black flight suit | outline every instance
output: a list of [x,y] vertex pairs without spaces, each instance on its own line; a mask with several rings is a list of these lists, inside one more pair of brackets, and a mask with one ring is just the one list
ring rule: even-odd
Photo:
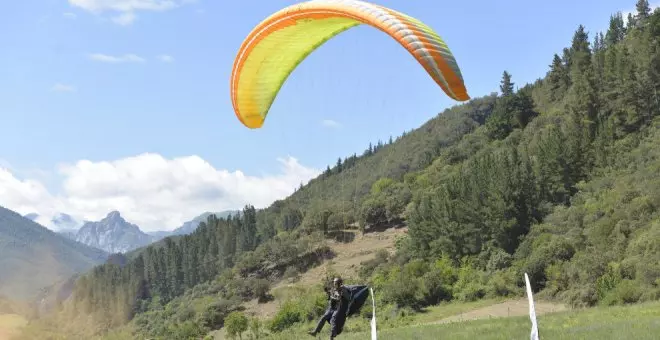
[[321,331],[326,321],[331,324],[331,335],[330,339],[333,339],[342,332],[345,321],[350,299],[350,291],[343,285],[338,289],[333,288],[329,293],[329,305],[324,314],[320,319],[315,329],[312,333],[317,334]]

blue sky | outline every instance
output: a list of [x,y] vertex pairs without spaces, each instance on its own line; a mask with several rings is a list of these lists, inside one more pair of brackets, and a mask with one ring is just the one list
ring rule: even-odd
[[[362,25],[334,38],[308,57],[293,73],[280,92],[262,129],[248,130],[235,117],[231,105],[228,86],[233,59],[243,39],[255,25],[271,13],[296,1],[273,0],[211,1],[173,1],[179,5],[168,9],[158,0],[26,0],[8,2],[0,15],[0,64],[0,165],[22,184],[32,180],[52,197],[66,196],[71,189],[71,173],[62,172],[61,165],[80,166],[82,159],[96,164],[151,153],[168,160],[196,155],[215,169],[262,178],[286,172],[278,158],[295,157],[298,168],[322,169],[338,157],[360,152],[371,142],[415,128],[453,103],[403,48],[380,31]],[[461,68],[469,94],[474,97],[497,91],[502,71],[507,69],[520,86],[545,75],[553,55],[569,44],[576,27],[583,23],[591,34],[607,27],[610,13],[634,9],[635,0],[527,1],[420,1],[384,0],[377,3],[416,17],[435,29],[451,48]],[[29,203],[14,203],[16,210],[30,210]],[[136,218],[150,214],[132,205]],[[193,212],[169,219],[171,226]],[[80,203],[75,210],[86,216]],[[149,5],[135,9],[135,2]]]

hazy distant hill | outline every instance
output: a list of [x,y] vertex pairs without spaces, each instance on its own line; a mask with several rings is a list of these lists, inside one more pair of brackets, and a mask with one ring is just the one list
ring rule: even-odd
[[51,285],[55,282],[67,279],[77,272],[85,271],[96,265],[104,262],[108,254],[104,251],[87,246],[58,234],[4,207],[0,207],[0,293],[13,298],[23,299],[32,298],[41,288]]

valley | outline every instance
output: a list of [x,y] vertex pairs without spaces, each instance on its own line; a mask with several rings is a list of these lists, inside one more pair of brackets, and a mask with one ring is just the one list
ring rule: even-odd
[[[602,33],[577,24],[561,49],[537,61],[545,73],[525,85],[507,70],[480,95],[438,112],[427,111],[423,125],[395,136],[365,142],[361,152],[351,151],[317,171],[306,169],[294,162],[282,162],[289,171],[275,179],[216,169],[196,155],[189,164],[178,158],[169,174],[163,157],[149,157],[160,165],[122,174],[123,181],[150,178],[152,173],[174,178],[172,188],[152,188],[164,202],[171,194],[174,207],[205,199],[223,208],[241,206],[240,210],[211,209],[166,232],[151,224],[147,232],[113,208],[101,220],[80,222],[64,212],[46,221],[37,213],[22,215],[0,207],[0,295],[0,335],[15,340],[48,339],[99,340],[242,339],[279,340],[304,337],[329,305],[323,288],[339,275],[347,285],[364,285],[374,289],[378,338],[402,340],[530,338],[530,324],[524,276],[528,274],[542,339],[654,339],[660,330],[660,105],[660,9],[638,0],[627,14],[613,13]],[[348,318],[339,340],[356,340],[370,337],[371,299]],[[341,2],[361,9],[384,10],[358,2]],[[290,194],[271,200],[270,191],[288,189]],[[239,122],[259,125],[265,113]],[[462,78],[454,73],[452,86],[462,91]],[[203,179],[187,186],[181,179],[186,176]],[[311,173],[316,177],[299,185],[299,176]],[[205,133],[215,141],[225,129]],[[385,109],[364,114],[393,115]],[[343,133],[339,124],[331,124],[333,133]],[[315,6],[335,6],[339,3],[314,2]],[[281,137],[263,134],[270,144]],[[299,144],[302,132],[289,134]],[[58,227],[57,233],[34,221]],[[281,24],[294,30],[296,21]],[[242,158],[223,155],[227,162]],[[445,71],[456,72],[451,63]]]

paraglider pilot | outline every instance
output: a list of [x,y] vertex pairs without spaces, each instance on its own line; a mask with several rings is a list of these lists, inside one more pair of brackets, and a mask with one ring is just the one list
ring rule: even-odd
[[316,327],[313,331],[307,333],[315,337],[321,330],[326,322],[330,323],[331,327],[331,332],[330,339],[333,339],[341,333],[347,314],[351,297],[351,292],[344,286],[341,278],[337,277],[333,279],[331,290],[325,289],[329,299],[329,305],[326,311],[319,321]]

